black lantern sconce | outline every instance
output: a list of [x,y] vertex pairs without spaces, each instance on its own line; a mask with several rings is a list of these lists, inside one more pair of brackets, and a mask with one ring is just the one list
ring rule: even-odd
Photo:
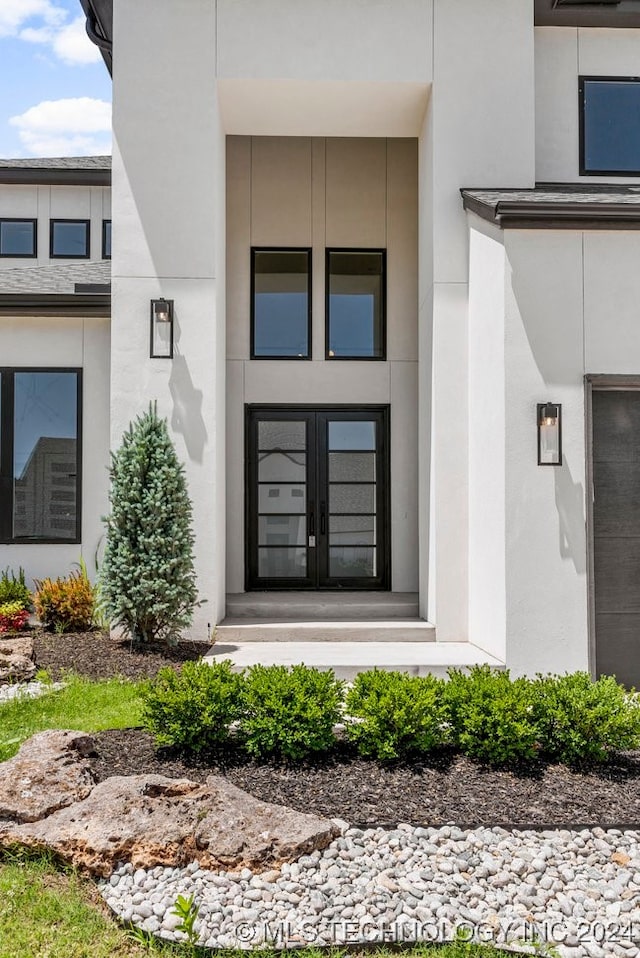
[[174,320],[174,305],[173,300],[160,299],[151,300],[150,323],[150,358],[173,359]]
[[561,413],[561,404],[546,402],[537,405],[538,465],[562,465]]

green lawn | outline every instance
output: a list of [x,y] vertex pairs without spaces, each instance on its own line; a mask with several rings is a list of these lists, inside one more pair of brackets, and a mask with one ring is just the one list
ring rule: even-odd
[[138,693],[139,685],[119,679],[94,682],[72,675],[63,689],[48,693],[36,699],[15,699],[0,706],[0,761],[4,761],[16,753],[21,743],[37,732],[49,729],[70,729],[91,732],[112,728],[123,728],[141,725],[141,704]]
[[[93,883],[68,870],[60,871],[45,857],[31,858],[18,855],[6,855],[0,862],[0,958],[142,958],[145,954],[193,958],[194,952],[187,946],[171,945],[158,939],[135,940],[134,936],[111,919]],[[400,954],[406,958],[504,958],[504,953],[488,946],[453,944],[440,947],[423,946],[402,948]],[[364,951],[335,949],[330,952],[331,958],[396,958],[400,952],[381,947]],[[316,949],[295,950],[296,958],[326,958],[327,952]],[[197,949],[196,954],[247,958],[247,952],[214,952]],[[259,951],[261,958],[279,958],[283,952]]]

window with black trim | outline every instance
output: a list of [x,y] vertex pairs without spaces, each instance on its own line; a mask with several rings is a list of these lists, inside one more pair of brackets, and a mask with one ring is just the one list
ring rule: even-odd
[[50,258],[90,258],[90,221],[82,219],[51,219],[50,224]]
[[0,257],[33,258],[37,257],[37,223],[36,219],[2,218],[0,222]]
[[385,359],[386,348],[386,250],[377,250],[332,249],[326,252],[326,359]]
[[311,359],[311,250],[307,248],[251,248],[251,359]]
[[80,542],[81,460],[81,418],[82,374],[80,369],[0,368],[0,542]]
[[103,220],[102,229],[102,259],[111,259],[111,235],[112,227],[111,220]]
[[580,115],[580,175],[606,175],[617,176],[640,175],[640,77],[606,77],[580,76],[579,81]]

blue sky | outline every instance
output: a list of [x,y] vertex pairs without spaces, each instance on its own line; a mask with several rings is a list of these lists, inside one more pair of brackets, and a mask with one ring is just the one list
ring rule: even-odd
[[0,0],[0,157],[18,157],[103,154],[111,151],[110,115],[111,80],[98,50],[86,37],[83,12],[79,0]]

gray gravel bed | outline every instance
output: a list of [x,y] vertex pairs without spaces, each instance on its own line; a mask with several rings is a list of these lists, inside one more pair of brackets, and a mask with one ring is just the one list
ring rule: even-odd
[[213,948],[281,947],[450,940],[457,935],[518,950],[531,951],[534,939],[554,947],[562,958],[602,958],[613,955],[631,957],[640,954],[640,831],[591,829],[540,831],[480,827],[469,831],[457,827],[419,828],[401,824],[392,830],[377,828],[361,830],[340,822],[343,835],[324,850],[269,871],[212,872],[200,868],[197,862],[185,868],[136,869],[130,864],[121,865],[99,888],[106,902],[120,918],[154,934],[177,941],[185,940],[173,911],[177,895],[193,896],[200,912],[196,923],[200,944]]

